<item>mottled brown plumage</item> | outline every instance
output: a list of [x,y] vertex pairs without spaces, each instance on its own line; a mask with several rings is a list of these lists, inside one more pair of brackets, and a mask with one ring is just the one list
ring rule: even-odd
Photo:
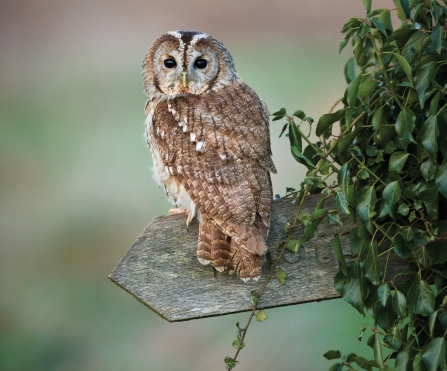
[[188,213],[188,222],[199,210],[200,220],[200,229],[197,253],[200,262],[204,264],[210,263],[220,271],[236,272],[242,279],[259,278],[262,256],[266,251],[264,240],[268,232],[272,202],[272,191],[270,172],[276,172],[271,156],[268,113],[265,105],[253,90],[241,81],[234,68],[231,56],[222,44],[210,36],[202,33],[175,31],[166,34],[157,39],[147,54],[143,67],[143,78],[148,100],[146,107],[146,136],[154,161],[154,177],[165,190],[171,202]]

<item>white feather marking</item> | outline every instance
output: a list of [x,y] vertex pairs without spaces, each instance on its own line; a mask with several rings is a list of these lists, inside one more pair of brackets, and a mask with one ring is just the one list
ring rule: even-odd
[[165,131],[163,130],[161,134],[161,138],[164,138]]
[[182,128],[183,123],[180,121],[178,123],[180,128],[181,126]]
[[242,159],[238,158],[237,157],[236,162],[240,163],[242,161],[240,160]]
[[171,173],[173,175],[174,174],[173,169],[173,168],[171,165],[169,168],[170,175]]
[[200,34],[196,34],[193,38],[191,44],[193,45],[199,40],[205,38],[206,38],[210,35],[203,33],[198,33]]
[[255,282],[259,282],[258,281],[260,277],[261,276],[256,276],[258,277],[253,277],[253,279]]
[[224,160],[227,159],[226,154],[219,154],[219,155],[223,161]]
[[190,132],[190,138],[191,142],[194,142],[196,139],[196,134],[194,132]]
[[182,35],[177,31],[170,31],[166,33],[169,34],[180,39],[181,39]]
[[187,130],[187,125],[184,125],[183,128],[183,129],[184,134]]
[[246,277],[248,278],[241,278],[242,281],[246,283],[247,282],[250,280],[250,277]]
[[204,144],[204,142],[202,141],[198,141],[196,145],[196,151],[200,151],[202,148]]

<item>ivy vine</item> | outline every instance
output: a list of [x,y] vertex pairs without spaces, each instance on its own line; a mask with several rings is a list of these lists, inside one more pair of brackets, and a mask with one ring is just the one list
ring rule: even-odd
[[[362,315],[366,313],[372,317],[373,324],[361,326],[359,340],[367,335],[366,344],[373,349],[370,361],[353,353],[343,355],[337,350],[328,351],[323,356],[334,361],[329,371],[371,369],[406,371],[411,370],[432,371],[446,369],[447,299],[447,21],[447,0],[396,0],[393,9],[371,9],[371,0],[362,0],[366,10],[366,18],[350,18],[341,29],[345,36],[340,43],[340,53],[351,40],[353,56],[346,63],[344,74],[348,85],[342,98],[333,105],[328,113],[321,116],[315,127],[313,119],[300,110],[288,115],[284,108],[273,114],[273,121],[287,119],[280,136],[287,131],[292,157],[308,169],[301,187],[287,189],[287,194],[298,205],[295,220],[287,225],[288,237],[259,292],[252,291],[250,298],[253,309],[245,327],[237,326],[237,336],[233,344],[237,354],[224,360],[228,371],[236,366],[238,354],[244,346],[244,339],[253,316],[259,321],[267,319],[265,310],[256,310],[268,281],[275,275],[282,284],[286,278],[286,272],[277,265],[286,249],[296,253],[305,242],[309,240],[323,218],[342,225],[340,215],[346,214],[352,223],[340,227],[340,232],[334,236],[333,246],[340,268],[334,279],[334,286],[338,293]],[[300,214],[304,199],[309,193],[322,193],[322,198],[311,215]],[[339,240],[342,234],[349,234],[351,258],[346,260]],[[389,263],[397,258],[407,263],[408,269],[390,273]],[[309,125],[319,139],[315,144],[305,132],[304,125]],[[304,226],[303,234],[297,241],[291,238],[294,228]],[[402,23],[395,29],[390,12],[395,12]],[[332,200],[336,211],[324,209],[324,199]]]

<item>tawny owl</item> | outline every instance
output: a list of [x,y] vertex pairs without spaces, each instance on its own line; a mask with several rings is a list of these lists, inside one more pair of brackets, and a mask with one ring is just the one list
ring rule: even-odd
[[214,38],[204,33],[187,31],[171,31],[157,38],[145,57],[142,73],[145,91],[148,98],[145,108],[146,118],[146,137],[154,162],[154,178],[165,191],[169,199],[177,208],[184,209],[188,214],[187,225],[198,213],[199,219],[199,234],[197,257],[202,264],[211,264],[219,271],[235,272],[245,281],[259,278],[263,255],[267,249],[264,241],[268,232],[272,205],[272,189],[270,173],[277,173],[271,157],[268,112],[265,104],[251,88],[245,85],[235,70],[231,55],[224,45]]

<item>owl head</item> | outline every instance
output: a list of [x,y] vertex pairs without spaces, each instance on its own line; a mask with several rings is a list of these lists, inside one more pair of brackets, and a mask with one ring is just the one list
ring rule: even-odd
[[235,70],[232,57],[224,45],[214,38],[205,33],[190,31],[170,31],[156,39],[144,59],[142,76],[145,90],[149,98],[157,96],[170,96],[182,94],[199,94],[209,91],[215,91],[240,79]]

